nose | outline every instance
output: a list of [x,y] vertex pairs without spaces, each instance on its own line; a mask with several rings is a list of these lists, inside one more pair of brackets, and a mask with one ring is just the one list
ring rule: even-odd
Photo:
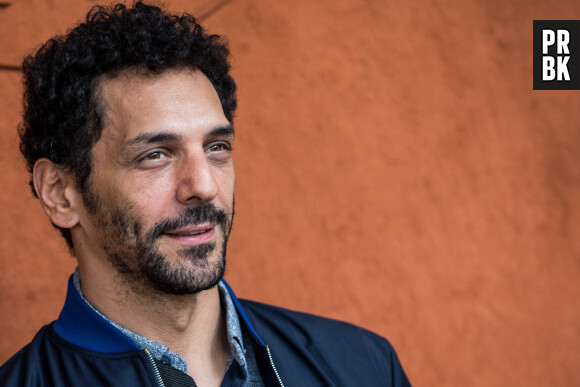
[[218,185],[212,167],[202,151],[200,154],[192,155],[184,160],[179,172],[177,192],[176,191],[177,199],[180,203],[189,205],[190,204],[210,202],[218,195]]

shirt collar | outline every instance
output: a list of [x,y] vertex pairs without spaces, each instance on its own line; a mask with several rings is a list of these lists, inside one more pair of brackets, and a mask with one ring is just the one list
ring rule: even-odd
[[[72,276],[72,281],[75,289],[86,305],[130,339],[141,349],[147,349],[155,359],[159,360],[187,374],[187,362],[179,355],[170,351],[169,348],[134,332],[122,326],[111,320],[93,307],[84,297],[81,287],[81,280],[78,266]],[[230,354],[227,364],[227,368],[231,367],[234,361],[240,366],[244,378],[248,378],[248,367],[246,359],[246,350],[243,343],[242,332],[238,315],[231,296],[223,280],[218,285],[221,302],[225,309],[226,317],[226,325],[228,341],[230,345]]]

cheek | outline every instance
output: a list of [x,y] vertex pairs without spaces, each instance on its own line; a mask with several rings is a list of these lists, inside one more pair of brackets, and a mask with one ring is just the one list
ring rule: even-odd
[[145,217],[147,222],[154,222],[162,218],[173,216],[176,206],[174,189],[168,184],[158,184],[136,191],[136,194],[133,199],[134,204]]
[[174,193],[172,189],[172,185],[169,181],[161,179],[153,179],[143,176],[139,177],[133,176],[119,180],[114,188],[115,203],[130,203],[134,213],[139,214],[142,225],[146,228],[160,219],[171,215],[171,210],[174,209]]
[[232,168],[230,173],[221,173],[218,177],[217,183],[219,184],[220,188],[220,195],[221,199],[226,206],[231,206],[233,200],[235,181],[235,176],[234,172]]

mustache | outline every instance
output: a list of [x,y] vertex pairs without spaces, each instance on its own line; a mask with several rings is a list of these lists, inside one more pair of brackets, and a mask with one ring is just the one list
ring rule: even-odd
[[222,209],[218,209],[213,203],[206,203],[200,206],[185,208],[176,218],[165,219],[158,222],[154,225],[152,229],[147,232],[146,239],[148,242],[152,242],[164,233],[180,228],[208,222],[223,226],[225,231],[228,221],[227,213]]

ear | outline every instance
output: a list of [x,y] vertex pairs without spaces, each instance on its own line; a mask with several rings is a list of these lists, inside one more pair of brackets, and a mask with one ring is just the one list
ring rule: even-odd
[[76,190],[74,175],[65,173],[49,159],[41,158],[35,163],[32,175],[34,188],[44,210],[54,225],[64,228],[71,228],[79,222],[78,205],[80,199],[80,193]]

